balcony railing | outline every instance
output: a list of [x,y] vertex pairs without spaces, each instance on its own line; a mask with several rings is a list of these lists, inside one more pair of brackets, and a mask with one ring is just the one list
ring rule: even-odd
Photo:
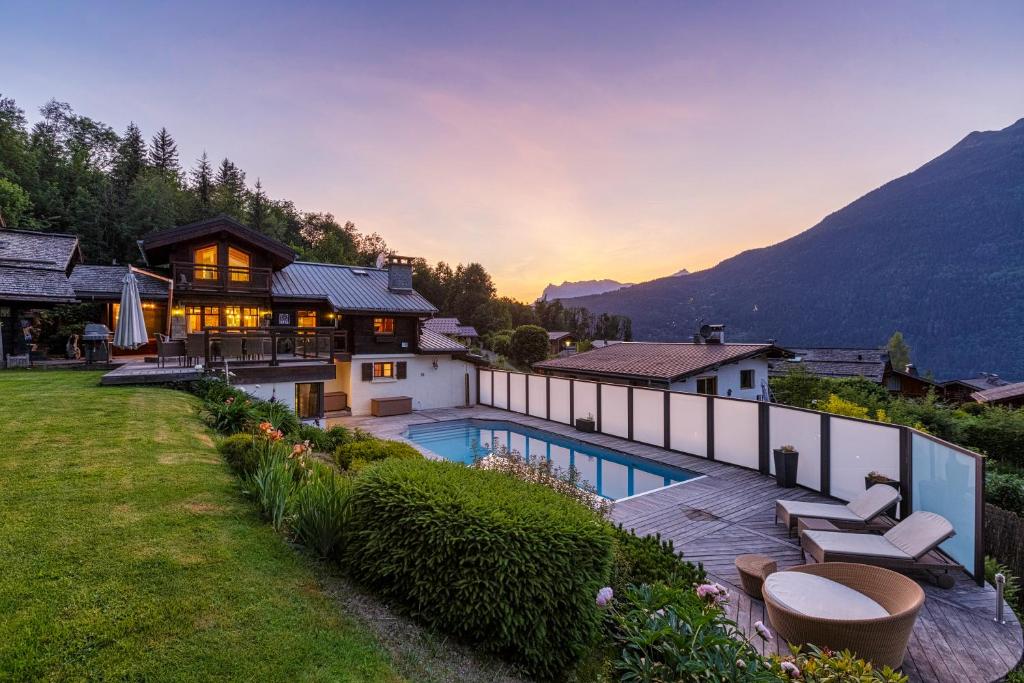
[[348,331],[328,327],[306,328],[284,327],[251,328],[209,327],[202,332],[190,333],[186,342],[189,361],[203,362],[209,368],[220,362],[279,365],[283,362],[321,361],[332,364],[337,356],[349,352]]
[[220,265],[210,265],[191,262],[172,262],[172,275],[175,289],[182,291],[253,293],[270,293],[272,282],[272,268],[254,268]]

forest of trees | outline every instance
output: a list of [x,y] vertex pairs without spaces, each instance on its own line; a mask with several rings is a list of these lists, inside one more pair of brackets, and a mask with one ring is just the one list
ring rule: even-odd
[[[100,264],[140,262],[137,241],[150,232],[225,214],[293,248],[303,260],[372,266],[377,256],[390,250],[379,233],[362,234],[352,222],[339,223],[331,213],[303,212],[287,199],[272,199],[258,178],[250,187],[246,172],[226,157],[215,163],[205,152],[186,169],[172,134],[164,126],[148,137],[132,122],[121,134],[105,124],[74,111],[69,104],[52,100],[40,108],[40,119],[30,127],[23,109],[12,99],[0,96],[0,213],[7,227],[78,234],[87,262]],[[629,320],[616,316],[594,316],[584,309],[565,308],[557,301],[533,306],[498,295],[491,277],[479,262],[452,267],[441,261],[434,268],[422,259],[414,267],[415,288],[439,308],[442,315],[458,317],[465,324],[475,325],[482,334],[536,323],[550,330],[570,330],[580,338],[630,338]]]

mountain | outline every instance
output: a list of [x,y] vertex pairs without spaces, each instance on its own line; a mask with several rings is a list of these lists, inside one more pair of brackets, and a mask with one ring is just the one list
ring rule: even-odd
[[941,378],[971,375],[982,370],[1024,380],[1024,118],[1001,131],[973,132],[943,154],[909,174],[888,183],[830,215],[815,226],[781,243],[740,253],[714,267],[679,278],[664,278],[572,302],[594,311],[629,315],[637,340],[686,340],[702,321],[726,324],[729,341],[776,339],[781,345],[818,346],[881,346],[895,329],[903,332],[917,366]]
[[[560,285],[548,284],[543,291],[541,298],[550,301],[556,299],[569,299],[600,294],[634,286],[633,283],[623,283],[610,279],[569,282],[565,281]],[[676,277],[689,274],[688,270],[684,268],[668,277]]]

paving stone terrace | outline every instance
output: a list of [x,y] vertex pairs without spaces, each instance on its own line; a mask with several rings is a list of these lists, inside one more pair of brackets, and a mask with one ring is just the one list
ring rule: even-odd
[[[770,624],[762,602],[743,594],[733,562],[738,554],[759,553],[776,558],[780,569],[802,563],[799,546],[774,519],[774,501],[780,497],[836,502],[819,494],[802,489],[779,490],[774,480],[757,472],[693,456],[684,455],[606,435],[583,434],[566,425],[485,407],[468,408],[422,411],[408,415],[383,418],[364,417],[331,419],[329,423],[362,428],[381,437],[407,441],[403,435],[410,424],[471,418],[503,420],[541,429],[629,454],[694,471],[706,476],[628,499],[614,505],[613,519],[643,535],[658,533],[674,542],[688,560],[702,562],[714,580],[727,585],[733,597],[727,610],[745,632],[751,633],[757,620]],[[990,585],[979,587],[967,574],[958,571],[954,588],[940,589],[924,577],[918,577],[926,593],[926,601],[915,626],[903,669],[912,681],[933,682],[999,681],[1020,661],[1024,647],[1021,627],[1008,606],[1004,606],[1005,625],[995,623],[996,593]],[[759,646],[770,651],[789,651],[778,638]]]

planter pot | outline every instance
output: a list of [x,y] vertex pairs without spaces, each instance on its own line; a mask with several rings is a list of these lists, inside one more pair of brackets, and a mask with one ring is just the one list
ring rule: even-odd
[[774,456],[775,474],[777,486],[785,488],[792,488],[796,486],[797,473],[799,453],[795,451],[785,451],[778,449],[774,449]]
[[596,423],[594,419],[580,418],[575,419],[575,426],[578,431],[594,433],[596,429]]
[[[873,479],[866,476],[865,479],[865,490],[875,485],[885,485],[890,486],[900,492],[901,490],[900,482],[892,479]],[[884,514],[894,519],[896,518],[898,504],[895,503],[883,512]]]

